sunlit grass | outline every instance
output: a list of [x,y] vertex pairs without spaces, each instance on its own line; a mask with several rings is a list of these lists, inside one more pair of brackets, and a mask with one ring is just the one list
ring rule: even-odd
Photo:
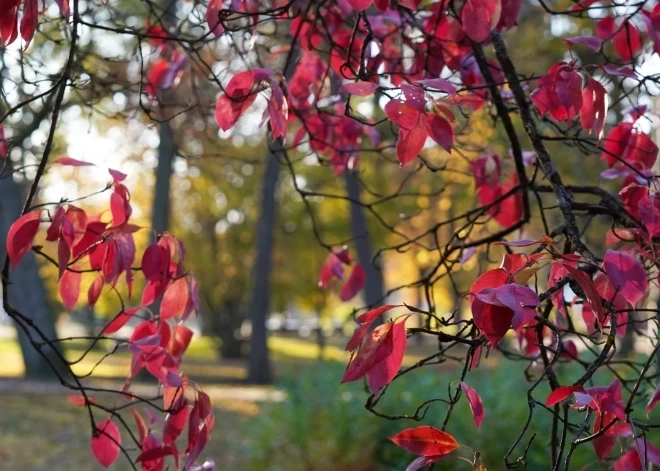
[[[216,345],[211,337],[199,337],[192,341],[184,359],[182,370],[192,377],[202,377],[211,380],[215,378],[221,381],[241,381],[247,377],[245,361],[223,361],[218,357]],[[103,359],[108,352],[104,347],[89,351],[82,360],[71,366],[76,375],[88,375],[91,371],[94,378],[124,378],[129,370],[131,357],[126,348],[121,347],[115,352]],[[272,336],[268,338],[268,344],[279,371],[299,366],[301,362],[316,361],[319,357],[319,346],[311,340],[290,337]],[[13,339],[1,339],[0,344],[0,377],[19,377],[25,374],[19,344]],[[347,363],[351,355],[343,350],[343,339],[341,344],[329,342],[323,350],[323,360]],[[84,352],[86,344],[78,341],[65,342],[67,358],[71,361],[78,360]],[[411,365],[424,357],[425,350],[411,345],[404,361],[404,365]],[[107,346],[108,342],[101,347]]]

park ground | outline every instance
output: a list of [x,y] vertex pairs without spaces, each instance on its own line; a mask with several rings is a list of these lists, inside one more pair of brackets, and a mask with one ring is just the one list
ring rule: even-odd
[[[183,368],[210,396],[216,413],[216,426],[204,456],[215,460],[219,470],[230,469],[253,471],[386,471],[403,470],[413,457],[390,443],[386,438],[409,426],[441,424],[446,410],[443,404],[432,407],[422,422],[384,420],[366,411],[364,405],[367,396],[363,384],[338,384],[349,356],[338,342],[327,345],[321,360],[316,343],[298,338],[273,337],[269,339],[276,379],[274,386],[264,387],[243,385],[247,372],[243,361],[219,361],[212,340],[202,337],[191,344]],[[67,401],[68,392],[58,384],[22,380],[20,349],[12,339],[0,339],[0,469],[28,471],[101,471],[89,452],[90,424],[87,414]],[[478,391],[484,402],[487,417],[478,431],[465,401],[459,401],[448,429],[458,441],[480,451],[489,470],[501,469],[502,458],[527,419],[526,384],[522,371],[497,367],[497,358],[491,357],[470,373],[465,380]],[[391,414],[412,414],[420,403],[434,397],[446,397],[448,385],[456,386],[460,373],[460,364],[450,362],[415,370],[406,381],[394,381],[379,405],[380,412]],[[93,384],[120,389],[128,369],[130,356],[119,352],[94,369]],[[605,470],[607,465],[596,462],[592,447],[577,448],[574,459],[575,469]],[[528,469],[546,469],[548,444],[534,441],[527,455]],[[434,346],[410,344],[403,365],[412,365],[431,352]],[[529,429],[529,434],[550,428],[550,415],[536,413]],[[88,372],[105,352],[99,349],[75,367],[78,374]],[[568,385],[579,372],[567,364],[559,368],[560,382]],[[448,460],[442,464],[442,471],[469,471],[470,466],[459,460]],[[112,468],[117,471],[129,471],[132,467],[120,459]],[[543,400],[549,392],[544,385],[534,392],[537,400]],[[75,343],[67,352],[73,358],[82,351]],[[112,401],[110,397],[96,396],[99,401]],[[136,384],[148,392],[152,385]],[[603,377],[601,382],[606,383],[611,379]]]

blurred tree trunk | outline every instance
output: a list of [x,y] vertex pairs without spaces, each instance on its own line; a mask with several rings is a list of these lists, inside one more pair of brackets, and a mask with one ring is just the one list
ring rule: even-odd
[[319,308],[317,308],[315,313],[316,313],[317,324],[316,331],[316,338],[318,349],[318,359],[323,361],[324,357],[326,344],[325,332],[324,334],[322,323],[322,310]]
[[374,306],[383,302],[384,294],[384,290],[382,274],[379,268],[372,263],[372,250],[369,238],[367,224],[363,206],[360,204],[361,200],[361,195],[360,186],[356,175],[352,172],[347,170],[345,173],[346,187],[348,196],[351,200],[350,206],[351,226],[354,242],[358,257],[358,261],[365,270],[366,278],[364,290],[365,302],[370,306]]
[[[37,262],[34,253],[30,251],[23,258],[18,266],[14,269],[10,269],[9,302],[12,307],[31,320],[35,328],[29,328],[31,337],[37,341],[44,341],[37,333],[36,328],[49,340],[57,338],[54,321],[49,312],[45,289],[39,273]],[[25,367],[25,374],[29,377],[43,379],[53,379],[55,374],[52,368],[56,368],[59,373],[64,373],[68,371],[68,367],[61,362],[55,350],[51,347],[44,347],[41,354],[31,343],[28,335],[20,326],[16,325],[16,329]],[[11,224],[20,216],[23,204],[21,188],[11,175],[11,168],[8,168],[9,174],[0,179],[0,256],[3,261],[6,256],[6,238]]]
[[[170,192],[172,167],[176,151],[172,129],[168,117],[163,110],[163,104],[167,104],[172,95],[166,92],[162,93],[159,114],[161,121],[158,125],[159,136],[158,155],[158,160],[155,172],[155,182],[154,197],[152,205],[152,228],[156,234],[167,231],[169,227],[170,209]],[[177,0],[163,0],[163,23],[166,30],[175,21],[177,8]]]
[[159,233],[167,231],[169,226],[170,206],[170,189],[172,169],[175,153],[175,148],[171,126],[168,121],[163,121],[159,126],[158,163],[155,172],[155,185],[152,212],[152,227],[155,232]]
[[[35,330],[39,330],[47,339],[57,339],[54,320],[50,314],[45,290],[34,253],[29,251],[15,269],[10,268],[8,296],[9,304],[19,312],[30,319],[34,327],[29,329],[32,337],[37,341],[42,341]],[[26,377],[43,379],[54,379],[56,374],[65,375],[70,371],[68,366],[60,360],[58,352],[48,345],[42,348],[41,353],[33,346],[27,333],[15,322],[18,340],[22,353]],[[6,240],[11,224],[20,217],[23,205],[23,192],[21,187],[12,177],[12,166],[8,164],[3,175],[0,179],[0,259],[6,260]],[[15,145],[20,146],[25,138],[29,137],[47,117],[52,109],[52,94],[33,118],[32,122],[23,129],[17,129],[13,137]],[[4,106],[0,105],[0,114],[5,112]],[[5,70],[3,61],[3,77]]]
[[234,359],[243,358],[243,352],[242,350],[243,342],[240,336],[240,330],[243,318],[240,314],[240,300],[229,299],[224,301],[220,311],[215,313],[214,318],[216,326],[214,326],[215,334],[221,340],[220,353],[223,359]]
[[261,213],[257,228],[256,255],[253,270],[253,281],[250,305],[248,314],[252,325],[248,371],[248,382],[255,384],[268,384],[272,382],[272,374],[267,342],[266,322],[270,307],[270,278],[275,221],[277,206],[275,198],[279,176],[280,168],[275,152],[267,156],[261,196]]

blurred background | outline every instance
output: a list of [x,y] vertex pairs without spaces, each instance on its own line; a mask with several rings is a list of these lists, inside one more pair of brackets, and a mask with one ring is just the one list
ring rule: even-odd
[[[204,454],[225,469],[258,470],[403,470],[412,457],[385,439],[414,422],[384,420],[363,409],[368,394],[363,384],[338,385],[349,357],[343,347],[355,327],[355,310],[380,301],[426,307],[432,297],[437,314],[458,310],[458,316],[470,316],[460,298],[481,271],[500,263],[503,252],[478,253],[426,292],[414,285],[439,258],[433,245],[405,243],[437,224],[476,205],[476,198],[468,161],[490,151],[508,156],[507,143],[485,108],[475,113],[458,135],[457,151],[450,155],[435,147],[424,151],[429,163],[449,171],[435,172],[400,169],[392,152],[360,154],[358,174],[339,174],[304,145],[293,156],[289,167],[271,157],[260,122],[264,103],[259,100],[231,132],[219,131],[210,107],[219,89],[209,82],[192,91],[191,70],[185,70],[178,85],[150,107],[168,119],[154,121],[141,112],[141,67],[133,59],[139,46],[148,64],[158,47],[145,42],[84,29],[80,38],[86,52],[80,77],[88,85],[67,96],[53,154],[96,163],[97,167],[50,167],[38,195],[39,203],[86,197],[78,204],[94,214],[107,207],[107,168],[126,172],[135,224],[173,233],[185,243],[187,265],[199,283],[202,315],[188,321],[195,334],[182,369],[209,394],[216,409],[216,429]],[[8,318],[0,312],[0,468],[29,471],[100,470],[89,453],[89,423],[82,410],[69,404],[60,385],[48,381],[48,370],[22,342]],[[472,373],[470,383],[485,401],[486,419],[479,433],[463,400],[449,430],[459,440],[481,448],[486,467],[497,471],[511,441],[497,437],[515,437],[528,415],[524,396],[526,372],[497,367],[503,359],[494,354]],[[92,310],[82,299],[72,312],[63,307],[56,289],[57,268],[38,257],[29,256],[15,282],[36,321],[62,338],[95,336],[120,308],[116,298],[105,292]],[[47,136],[52,103],[43,99],[9,116],[4,132],[13,143],[8,162],[18,170],[0,183],[2,241],[32,179]],[[533,3],[524,8],[511,53],[523,74],[537,76],[556,62],[566,59],[564,37],[590,34],[579,20],[544,15]],[[40,91],[39,74],[54,74],[63,60],[57,11],[52,8],[20,67],[18,47],[2,50],[3,88],[8,104]],[[418,405],[458,380],[461,364],[449,362],[423,368],[393,384],[380,405],[383,412],[413,414]],[[339,285],[319,289],[319,274],[329,252],[323,244],[337,249],[346,243],[353,257],[367,268],[366,288],[348,304],[338,300]],[[109,346],[102,342],[72,366],[77,374],[88,374],[90,383],[120,389],[130,366],[130,354],[122,348],[105,359]],[[579,150],[556,146],[552,151],[569,184],[594,180],[605,167],[596,155],[582,155]],[[154,12],[133,1],[112,2],[101,7],[85,3],[86,13],[101,23],[109,18],[134,27],[149,21]],[[207,59],[226,83],[239,68],[229,43],[219,40]],[[436,351],[435,342],[420,335],[410,339],[404,365],[411,365]],[[527,469],[540,469],[547,461],[547,443],[532,442]],[[595,217],[586,236],[598,248],[609,223]],[[356,102],[360,113],[378,120],[383,111],[367,98]],[[66,358],[77,359],[88,348],[83,340],[66,342]],[[596,460],[591,449],[578,448],[574,459],[575,470]],[[446,406],[432,405],[424,424],[441,423]],[[152,241],[153,231],[143,230],[135,234],[139,254]],[[190,20],[196,4],[181,2],[173,15]],[[531,429],[548,429],[551,417],[537,413]],[[450,461],[437,465],[439,469],[469,469],[464,462]],[[378,128],[382,144],[393,143],[392,128]],[[440,244],[456,230],[450,223],[437,232]],[[544,227],[531,227],[521,238],[542,237]],[[302,200],[297,188],[312,192],[312,211]],[[258,239],[265,226],[273,233],[272,245]],[[659,111],[651,92],[638,100]],[[263,351],[260,362],[248,362],[250,349]],[[561,366],[560,376],[575,377],[572,365]],[[134,325],[129,323],[115,335],[127,339]],[[266,330],[268,339],[260,344],[252,333]],[[137,279],[133,291],[139,298],[144,280]],[[192,97],[200,100],[197,106],[181,107]],[[83,278],[83,294],[94,279]],[[364,206],[351,204],[346,196],[363,201]],[[658,69],[657,56],[645,66]],[[113,469],[130,469],[120,460]],[[270,290],[256,289],[265,279]],[[623,354],[635,354],[632,343]],[[483,231],[498,225],[489,221]],[[510,407],[515,399],[523,406]]]

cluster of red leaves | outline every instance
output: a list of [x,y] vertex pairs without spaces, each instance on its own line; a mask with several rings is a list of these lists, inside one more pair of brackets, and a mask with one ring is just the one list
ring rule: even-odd
[[403,316],[395,321],[382,324],[371,330],[371,326],[378,317],[398,305],[386,305],[374,309],[360,316],[356,320],[360,326],[349,340],[345,350],[351,352],[351,357],[341,383],[356,381],[366,376],[370,388],[374,394],[393,380],[401,367],[407,345],[405,323],[409,315]]
[[520,221],[523,212],[521,191],[513,191],[518,183],[516,174],[511,175],[503,184],[501,180],[501,157],[497,154],[487,154],[470,162],[470,168],[474,176],[478,199],[481,204],[488,208],[488,214],[504,227],[509,227]]
[[[319,287],[326,289],[330,284],[333,278],[343,282],[339,296],[342,301],[348,301],[356,296],[363,287],[366,281],[366,274],[363,267],[357,262],[352,262],[347,246],[341,249],[332,251],[328,256],[325,263],[322,268],[320,275]],[[353,265],[351,273],[346,280],[344,270],[344,265],[348,266]]]
[[[40,7],[39,0],[10,0],[2,2],[0,6],[0,37],[3,46],[7,46],[13,43],[18,37],[19,29],[21,36],[27,47],[31,41],[34,35],[38,25],[39,16],[43,15],[43,11],[45,8],[45,1]],[[67,19],[70,17],[70,6],[68,0],[55,0],[58,5],[63,16]],[[20,29],[19,26],[19,10],[22,12],[20,20]]]
[[216,102],[215,115],[216,121],[222,130],[226,131],[232,128],[241,116],[251,105],[256,99],[259,93],[264,89],[261,85],[268,84],[271,92],[262,119],[262,125],[269,121],[273,140],[287,135],[288,105],[278,79],[279,75],[269,69],[255,68],[250,70],[238,73],[231,78],[225,89],[225,93],[221,94]]
[[[626,422],[626,415],[625,406],[622,399],[621,384],[619,380],[615,380],[608,386],[598,386],[585,389],[582,385],[564,386],[559,387],[552,392],[546,400],[546,406],[551,407],[573,396],[575,401],[570,406],[575,409],[587,408],[592,410],[595,415],[593,427],[593,434],[599,434],[592,441],[597,458],[601,461],[608,457],[612,452],[619,437],[633,437],[632,427]],[[660,451],[642,438],[635,438],[631,444],[631,448],[614,462],[614,471],[642,471],[649,468],[641,463],[652,463],[660,468]],[[657,402],[658,389],[646,409],[648,415]]]
[[[184,469],[191,469],[205,446],[215,422],[208,395],[196,390],[193,405],[186,400],[187,378],[178,369],[194,333],[182,323],[194,312],[199,312],[199,302],[195,279],[184,269],[185,252],[182,243],[170,234],[163,234],[143,252],[141,267],[133,267],[137,250],[132,235],[141,228],[131,223],[130,192],[124,184],[126,174],[110,169],[112,191],[109,203],[111,220],[105,220],[105,213],[89,217],[85,211],[70,204],[59,205],[48,220],[45,242],[56,243],[59,289],[64,305],[71,311],[78,301],[83,272],[96,273],[87,293],[87,303],[91,308],[97,302],[104,286],[109,285],[114,288],[123,273],[130,297],[134,279],[134,271],[144,274],[145,286],[139,306],[125,308],[106,325],[101,335],[112,335],[137,315],[144,320],[135,327],[126,344],[132,356],[131,370],[122,392],[130,393],[130,381],[143,367],[162,384],[164,401],[163,408],[168,414],[164,422],[152,415],[148,427],[136,409],[131,410],[138,425],[140,447],[143,451],[135,461],[142,464],[143,471],[163,471],[165,457],[171,456],[177,467],[180,459],[185,458]],[[25,214],[12,224],[7,237],[7,250],[11,263],[15,268],[32,246],[41,226],[42,210],[34,210]],[[108,467],[118,458],[121,448],[121,435],[112,415],[96,425],[91,442],[92,453],[101,465]],[[69,398],[73,404],[90,407],[98,402],[86,395]],[[93,164],[65,157],[54,160],[56,164],[79,167]],[[188,424],[188,442],[185,450],[178,450],[175,442]],[[160,309],[157,314],[150,311],[149,307],[160,299]],[[153,429],[156,424],[162,424],[162,432],[156,433]],[[124,394],[129,401],[135,396]]]

